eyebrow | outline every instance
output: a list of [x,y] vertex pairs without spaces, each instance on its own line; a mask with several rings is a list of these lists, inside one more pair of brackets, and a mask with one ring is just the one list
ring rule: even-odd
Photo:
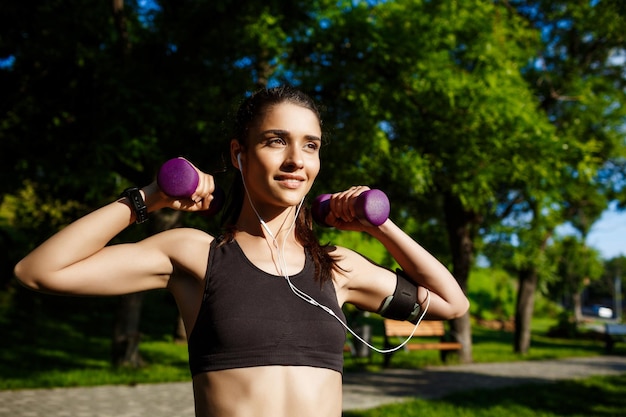
[[[277,135],[278,136],[282,137],[286,136],[290,136],[290,132],[285,130],[279,129],[270,129],[265,131],[261,132],[261,136],[265,136],[269,134]],[[321,142],[321,138],[317,136],[313,135],[305,135],[305,136],[308,140],[319,141]]]

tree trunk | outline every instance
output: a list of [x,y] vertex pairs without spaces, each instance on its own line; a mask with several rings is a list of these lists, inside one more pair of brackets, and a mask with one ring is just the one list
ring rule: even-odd
[[[464,209],[460,200],[456,197],[451,195],[447,195],[444,201],[444,208],[449,242],[453,260],[453,268],[452,273],[465,293],[467,294],[467,284],[472,261],[474,248],[473,241],[472,224],[476,220],[476,216]],[[469,310],[465,315],[449,322],[451,334],[455,340],[462,344],[462,348],[459,352],[459,358],[462,363],[470,363],[473,361],[472,350],[472,340],[470,316]]]
[[582,307],[582,292],[581,290],[577,290],[572,294],[571,298],[574,315],[575,321],[577,324],[582,322],[583,320]]
[[450,327],[450,334],[454,340],[462,344],[462,348],[459,352],[459,359],[461,363],[473,363],[472,344],[472,338],[470,316],[469,311],[464,316],[449,321]]
[[[154,213],[153,213],[151,221],[151,231],[153,235],[160,232],[178,227],[181,225],[181,211],[159,211]],[[174,337],[175,342],[187,341],[187,334],[182,317],[179,312],[175,318]]]
[[534,297],[537,286],[538,276],[536,269],[526,269],[519,272],[519,285],[516,308],[515,321],[514,348],[514,353],[526,354],[530,348],[531,334],[531,325],[534,308]]
[[[122,296],[119,305],[114,326],[112,345],[112,361],[115,366],[126,366],[137,367],[141,366],[143,362],[139,353],[140,331],[139,329],[143,297],[143,293],[137,293]],[[149,225],[150,227],[150,235],[179,226],[181,212],[177,211],[159,211],[152,214]],[[180,316],[175,319],[180,322]]]
[[116,316],[113,333],[113,339],[111,351],[113,366],[119,366],[140,367],[143,363],[138,349],[140,340],[140,336],[139,327],[143,297],[142,293],[128,294],[121,297]]
[[[114,324],[111,351],[113,366],[125,366],[138,367],[142,365],[142,360],[140,356],[138,348],[140,340],[139,325],[143,298],[143,294],[138,293],[121,296]],[[130,52],[131,46],[129,40],[126,20],[124,14],[124,4],[123,0],[111,0],[111,8],[116,31],[119,37],[120,62],[123,64]]]

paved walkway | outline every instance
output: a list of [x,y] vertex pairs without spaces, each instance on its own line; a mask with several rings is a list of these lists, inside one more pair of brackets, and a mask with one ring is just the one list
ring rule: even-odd
[[[539,383],[567,379],[582,378],[593,375],[614,375],[626,373],[626,357],[612,356],[547,361],[532,361],[511,363],[479,364],[434,367],[416,370],[403,370],[395,369],[374,373],[346,373],[344,377],[344,410],[363,409],[375,407],[384,404],[402,401],[412,397],[431,399],[462,390],[480,388],[495,388],[530,382]],[[0,416],[7,417],[194,417],[191,382],[152,384],[132,386],[105,386],[88,388],[50,389],[0,391]]]

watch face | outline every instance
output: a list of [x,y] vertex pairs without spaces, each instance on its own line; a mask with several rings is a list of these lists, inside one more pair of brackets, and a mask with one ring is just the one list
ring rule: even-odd
[[132,187],[125,190],[122,195],[128,199],[135,214],[136,222],[138,224],[145,222],[148,218],[147,208],[144,201],[144,200],[138,187]]

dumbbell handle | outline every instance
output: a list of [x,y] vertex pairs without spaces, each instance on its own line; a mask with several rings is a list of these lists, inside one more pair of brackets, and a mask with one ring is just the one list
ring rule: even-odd
[[[388,219],[390,211],[390,205],[389,200],[385,193],[377,189],[372,189],[361,193],[357,198],[355,206],[356,214],[358,219],[366,221],[375,226],[379,226]],[[312,204],[312,216],[317,223],[324,226],[328,226],[325,221],[326,216],[330,213],[330,202],[331,194],[322,194],[315,198]]]
[[[157,174],[157,183],[159,187],[164,193],[170,197],[180,199],[190,198],[196,190],[199,182],[199,177],[198,173],[191,163],[183,158],[174,158],[165,162],[160,168]],[[213,214],[221,209],[225,198],[223,190],[216,186],[213,200],[207,214]]]

